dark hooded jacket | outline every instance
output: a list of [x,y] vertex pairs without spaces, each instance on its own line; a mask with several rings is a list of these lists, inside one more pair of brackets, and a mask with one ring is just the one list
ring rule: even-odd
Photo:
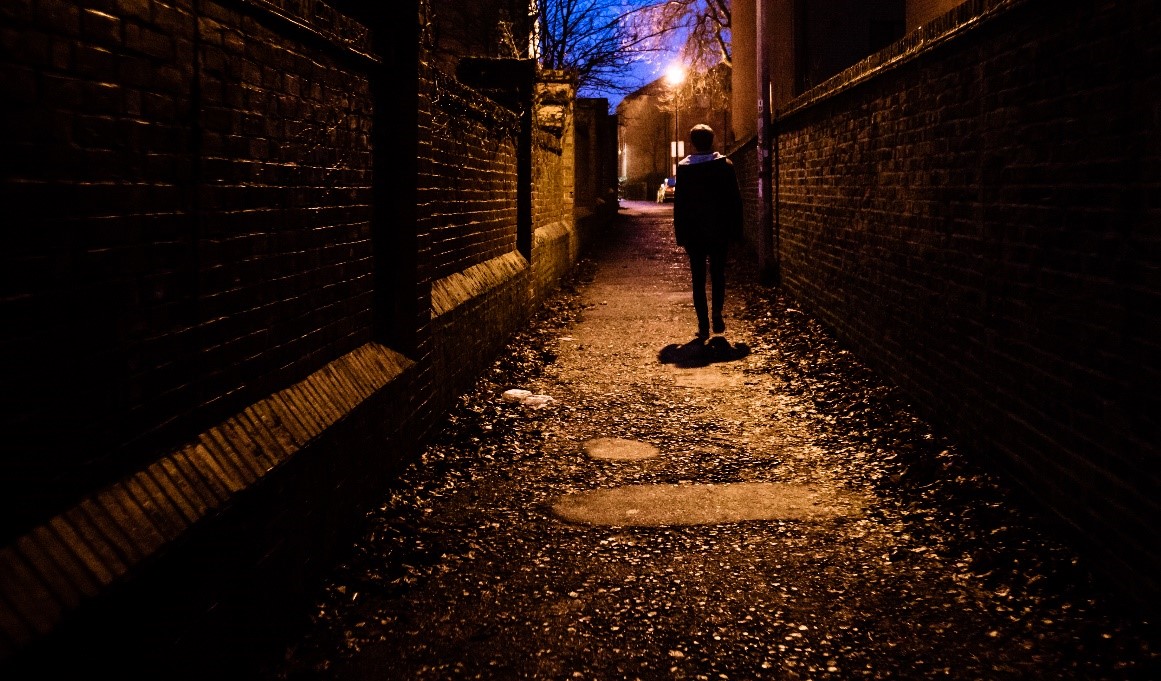
[[725,246],[729,241],[740,241],[742,237],[742,200],[732,160],[715,153],[692,155],[678,163],[674,196],[674,227],[677,244],[687,249],[704,250]]

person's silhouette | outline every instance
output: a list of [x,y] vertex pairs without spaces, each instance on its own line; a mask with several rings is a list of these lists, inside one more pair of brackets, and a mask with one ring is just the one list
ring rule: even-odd
[[725,326],[722,314],[725,297],[725,269],[729,241],[741,240],[742,233],[742,199],[732,161],[713,150],[714,132],[707,124],[697,124],[691,129],[689,136],[695,152],[681,160],[677,167],[673,217],[676,241],[688,254],[693,290],[693,301],[698,323],[697,337],[704,340],[710,336],[711,311],[706,298],[706,264],[708,258],[710,275],[713,333],[724,333]]

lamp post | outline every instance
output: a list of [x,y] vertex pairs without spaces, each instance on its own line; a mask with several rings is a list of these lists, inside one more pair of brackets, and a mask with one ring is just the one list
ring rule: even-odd
[[679,148],[681,141],[678,124],[678,101],[677,94],[678,88],[684,81],[686,74],[684,67],[680,63],[674,62],[667,68],[665,78],[670,90],[673,103],[674,127],[674,135],[671,152],[672,160],[671,176],[676,176],[676,166],[680,157],[680,152]]

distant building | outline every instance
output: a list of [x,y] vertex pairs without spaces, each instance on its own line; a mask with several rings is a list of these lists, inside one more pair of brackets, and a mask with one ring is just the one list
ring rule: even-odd
[[[718,131],[717,150],[726,153],[734,143],[728,105],[713,105],[706,96],[697,96],[679,90],[675,113],[674,92],[661,77],[647,84],[625,97],[616,109],[618,124],[618,176],[620,180],[622,198],[630,200],[652,200],[663,179],[674,174],[674,162],[688,154],[688,131],[696,123],[706,123]],[[728,69],[721,70],[721,80],[728,85]],[[677,142],[676,155],[674,148],[675,138]]]

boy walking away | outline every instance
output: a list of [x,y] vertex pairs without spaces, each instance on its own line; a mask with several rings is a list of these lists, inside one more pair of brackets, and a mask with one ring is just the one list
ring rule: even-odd
[[693,301],[698,323],[697,339],[709,338],[711,317],[706,298],[706,267],[708,259],[710,276],[713,332],[720,334],[726,330],[722,314],[725,295],[725,271],[728,242],[742,240],[742,199],[732,161],[713,150],[714,132],[709,125],[699,124],[690,129],[689,137],[695,152],[678,162],[674,198],[674,227],[677,244],[685,249],[689,259],[693,291]]

